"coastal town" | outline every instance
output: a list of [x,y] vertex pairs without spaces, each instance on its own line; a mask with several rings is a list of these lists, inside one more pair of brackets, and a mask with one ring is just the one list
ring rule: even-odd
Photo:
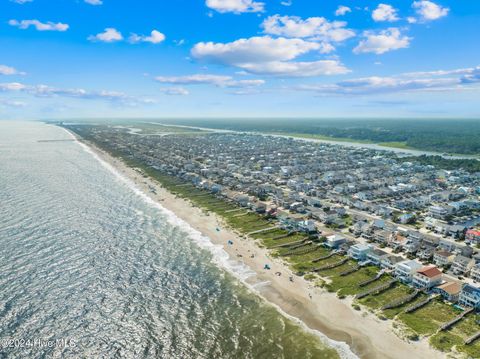
[[394,320],[407,340],[417,340],[428,337],[432,346],[447,353],[456,345],[456,352],[473,357],[480,354],[480,264],[480,173],[471,173],[462,169],[448,170],[403,160],[401,155],[375,149],[337,145],[278,136],[243,133],[223,133],[160,125],[141,125],[123,126],[62,124],[68,129],[101,148],[137,167],[147,175],[153,175],[169,190],[189,199],[195,204],[224,218],[227,224],[284,260],[294,272],[331,292],[336,292],[339,298],[354,297],[352,306],[357,310],[367,309],[383,320]]

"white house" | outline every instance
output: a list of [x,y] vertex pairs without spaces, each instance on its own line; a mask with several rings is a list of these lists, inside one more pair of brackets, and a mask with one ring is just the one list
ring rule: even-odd
[[416,271],[422,267],[422,264],[414,260],[406,260],[396,264],[394,271],[394,276],[401,281],[405,283],[409,283],[412,281],[414,274],[415,276]]
[[448,281],[436,287],[435,287],[433,291],[440,294],[446,300],[450,302],[457,302],[462,289],[462,285],[460,282],[452,281]]
[[470,277],[475,281],[479,282],[480,280],[480,263],[478,263],[472,267],[470,273]]
[[468,284],[466,284],[463,288],[461,294],[460,292],[459,300],[459,304],[466,307],[471,307],[480,308],[480,288],[478,288]]
[[334,249],[338,248],[339,246],[345,243],[346,243],[346,238],[338,234],[334,234],[327,237],[325,244],[327,247]]
[[352,246],[351,246],[348,251],[348,255],[352,258],[359,261],[365,261],[367,257],[367,254],[372,250],[372,246],[363,244],[356,244]]
[[435,266],[428,266],[420,269],[414,274],[413,279],[413,286],[420,288],[427,288],[429,289],[440,284],[442,281],[442,272]]
[[385,259],[388,257],[388,253],[385,252],[385,251],[375,248],[374,248],[369,252],[367,254],[367,260],[371,261],[374,265],[380,266],[383,259]]

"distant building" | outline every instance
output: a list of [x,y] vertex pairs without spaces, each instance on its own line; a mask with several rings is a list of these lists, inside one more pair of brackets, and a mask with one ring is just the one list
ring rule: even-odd
[[465,241],[471,243],[480,243],[480,230],[476,230],[470,229],[466,231],[465,236]]
[[461,275],[468,274],[468,273],[475,263],[474,259],[470,258],[464,256],[459,254],[459,255],[455,256],[455,257],[452,264],[451,269],[455,275]]
[[449,215],[451,213],[450,212],[446,207],[442,206],[431,206],[429,209],[429,213],[431,217],[439,219],[443,219]]
[[438,251],[434,253],[434,262],[437,266],[442,267],[452,263],[454,259],[455,255],[451,252],[442,250],[443,251]]
[[480,263],[478,263],[472,267],[470,273],[470,277],[475,281],[480,282]]

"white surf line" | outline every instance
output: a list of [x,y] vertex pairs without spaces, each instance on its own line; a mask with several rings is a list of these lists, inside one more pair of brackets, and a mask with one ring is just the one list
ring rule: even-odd
[[277,310],[282,315],[298,325],[305,331],[313,334],[320,338],[325,345],[336,350],[341,359],[360,359],[351,349],[347,343],[333,340],[320,331],[311,328],[300,319],[287,313],[278,305],[269,301],[255,288],[255,284],[251,285],[245,280],[258,274],[244,263],[231,258],[221,245],[216,245],[212,243],[209,237],[205,236],[200,232],[192,227],[189,223],[180,218],[173,212],[159,204],[138,188],[134,182],[122,174],[114,167],[104,160],[87,145],[78,140],[78,138],[69,131],[63,128],[82,148],[84,151],[88,153],[119,180],[123,183],[146,203],[159,210],[166,215],[169,223],[186,230],[195,243],[212,254],[215,264],[231,274],[253,293],[263,301]]

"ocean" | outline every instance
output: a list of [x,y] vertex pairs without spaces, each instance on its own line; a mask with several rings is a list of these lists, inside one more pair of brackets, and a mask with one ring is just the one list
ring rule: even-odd
[[13,358],[333,358],[340,357],[334,343],[304,328],[264,301],[242,280],[254,274],[174,215],[151,201],[128,181],[115,173],[61,128],[38,122],[0,121],[0,357]]

